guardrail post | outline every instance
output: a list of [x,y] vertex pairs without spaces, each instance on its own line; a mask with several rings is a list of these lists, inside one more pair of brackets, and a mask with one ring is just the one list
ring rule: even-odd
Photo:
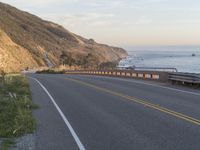
[[169,79],[169,74],[165,72],[148,71],[143,71],[127,70],[76,70],[70,71],[71,70],[67,71],[66,70],[66,74],[82,74],[97,75],[114,76],[116,76],[135,78],[145,79],[158,80],[165,82],[167,82]]

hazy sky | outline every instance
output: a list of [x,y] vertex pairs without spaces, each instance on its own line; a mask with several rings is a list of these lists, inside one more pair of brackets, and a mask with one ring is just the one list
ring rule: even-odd
[[119,46],[144,45],[200,45],[200,0],[0,0],[1,1],[10,4],[26,11],[28,11],[41,17],[58,23],[62,25],[71,31],[86,37],[89,38],[94,38],[96,41]]

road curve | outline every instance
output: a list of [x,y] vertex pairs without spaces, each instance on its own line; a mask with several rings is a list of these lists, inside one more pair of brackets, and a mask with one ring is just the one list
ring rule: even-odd
[[76,75],[44,75],[30,74],[29,77],[33,99],[41,108],[34,112],[38,122],[38,129],[36,133],[36,150],[67,150],[81,149],[92,150],[180,150],[200,150],[200,94],[199,90],[177,89],[156,83],[126,79],[107,77]]

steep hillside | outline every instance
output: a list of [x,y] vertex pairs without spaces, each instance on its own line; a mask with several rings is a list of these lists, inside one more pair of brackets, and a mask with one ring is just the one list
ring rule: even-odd
[[94,67],[99,65],[105,62],[114,62],[118,61],[128,55],[127,54],[126,51],[120,48],[113,47],[101,44],[96,43],[94,40],[90,39],[89,40],[75,34],[65,29],[61,26],[51,22],[42,20],[38,17],[17,9],[11,6],[4,4],[0,2],[0,61],[0,67],[6,68],[6,71],[19,71],[20,69],[24,69],[24,67],[30,67],[47,66],[47,63],[45,57],[48,53],[48,59],[55,65],[59,65],[63,63],[71,65],[77,65],[87,67]]
[[22,69],[23,68],[29,67],[33,68],[34,67],[38,67],[38,66],[37,62],[33,59],[31,54],[27,50],[20,46],[14,43],[4,32],[0,30],[0,68],[2,68],[7,72],[16,72]]

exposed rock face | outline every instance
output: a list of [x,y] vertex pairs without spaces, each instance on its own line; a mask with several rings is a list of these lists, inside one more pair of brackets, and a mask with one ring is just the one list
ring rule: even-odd
[[[93,65],[94,67],[102,63],[107,62],[115,62],[127,56],[126,51],[121,48],[118,48],[96,43],[93,39],[86,39],[71,32],[59,25],[51,22],[42,20],[38,17],[17,9],[9,5],[0,2],[0,67],[9,72],[13,72],[18,71],[27,67],[31,68],[36,67],[43,66],[47,66],[47,62],[45,60],[45,54],[48,53],[48,58],[54,65],[58,65],[62,62],[60,57],[63,53],[68,54],[72,57],[74,61],[71,65],[78,65],[82,66]],[[90,58],[90,61],[86,60],[89,54]]]
[[23,68],[30,67],[38,67],[38,66],[37,62],[33,59],[32,55],[24,48],[19,45],[15,44],[7,35],[6,33],[0,30],[0,68],[5,68],[3,69],[7,72],[13,72],[18,71]]

